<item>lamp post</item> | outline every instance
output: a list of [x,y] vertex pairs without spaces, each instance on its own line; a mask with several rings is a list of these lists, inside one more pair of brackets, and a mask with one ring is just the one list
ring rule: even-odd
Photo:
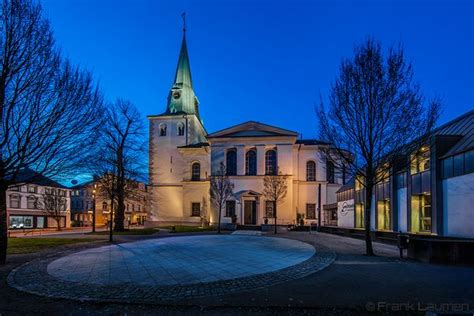
[[94,187],[92,191],[92,199],[93,197],[92,206],[92,232],[95,233],[96,229],[96,184],[94,184]]

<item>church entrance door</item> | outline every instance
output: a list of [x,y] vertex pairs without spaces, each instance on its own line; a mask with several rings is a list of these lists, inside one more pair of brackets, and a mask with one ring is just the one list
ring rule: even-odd
[[256,201],[244,201],[244,224],[247,225],[256,225]]

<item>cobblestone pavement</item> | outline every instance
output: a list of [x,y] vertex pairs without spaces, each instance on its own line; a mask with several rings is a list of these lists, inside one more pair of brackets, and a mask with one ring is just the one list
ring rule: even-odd
[[[176,237],[135,242],[91,249],[77,253],[72,253],[62,257],[42,258],[27,263],[13,270],[8,277],[9,285],[23,291],[43,296],[73,299],[87,301],[149,303],[158,304],[178,300],[229,294],[262,288],[304,277],[326,267],[334,261],[335,253],[322,247],[317,247],[316,252],[312,246],[299,241],[281,238],[250,236],[228,236],[206,236]],[[166,273],[166,278],[156,278],[156,275]]]

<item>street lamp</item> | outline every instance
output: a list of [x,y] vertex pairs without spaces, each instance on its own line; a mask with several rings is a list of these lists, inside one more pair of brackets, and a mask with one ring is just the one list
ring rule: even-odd
[[95,233],[96,225],[96,189],[97,185],[95,184],[94,183],[94,187],[92,191],[92,199],[93,197],[92,206],[92,217],[93,215],[92,222],[92,232]]

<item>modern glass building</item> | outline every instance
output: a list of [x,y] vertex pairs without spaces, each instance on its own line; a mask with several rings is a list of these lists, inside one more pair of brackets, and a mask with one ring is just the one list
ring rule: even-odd
[[[465,237],[474,238],[474,110],[463,115],[435,129],[431,134],[426,136],[424,144],[413,153],[409,152],[404,157],[400,157],[401,164],[391,169],[388,177],[376,185],[372,198],[371,223],[371,229],[377,231],[400,232],[456,237]],[[338,211],[337,226],[349,228],[364,228],[364,218],[365,190],[359,179],[351,181],[337,191]]]

